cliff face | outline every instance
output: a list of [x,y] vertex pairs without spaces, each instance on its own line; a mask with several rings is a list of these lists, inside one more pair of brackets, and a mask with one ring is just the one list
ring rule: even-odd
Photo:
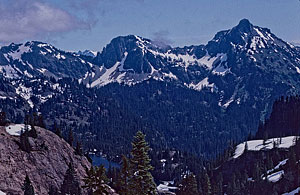
[[68,163],[72,161],[75,169],[79,178],[82,179],[86,173],[85,169],[90,167],[91,165],[85,157],[77,155],[76,156],[73,148],[61,138],[49,131],[42,128],[36,127],[38,137],[35,139],[30,138],[30,144],[34,150],[29,153],[22,151],[18,145],[19,137],[11,135],[6,132],[5,127],[0,127],[0,190],[9,194],[22,194],[22,187],[26,174],[28,175],[33,185],[36,194],[47,194],[50,186],[53,185],[60,189],[65,173],[68,168]]

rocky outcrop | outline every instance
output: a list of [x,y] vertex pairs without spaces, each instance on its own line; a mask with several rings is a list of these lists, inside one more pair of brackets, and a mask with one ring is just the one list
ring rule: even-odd
[[30,153],[21,150],[19,146],[19,137],[10,135],[6,132],[5,127],[0,127],[0,190],[9,194],[15,194],[17,195],[22,194],[22,187],[26,173],[28,175],[34,187],[36,194],[48,194],[49,187],[53,185],[59,188],[63,181],[65,173],[68,167],[68,162],[73,162],[74,168],[76,169],[78,177],[81,179],[85,176],[86,172],[85,170],[91,166],[90,162],[83,156],[76,155],[73,148],[61,138],[49,131],[42,128],[36,127],[38,135],[36,139],[30,139],[30,143],[33,149]]

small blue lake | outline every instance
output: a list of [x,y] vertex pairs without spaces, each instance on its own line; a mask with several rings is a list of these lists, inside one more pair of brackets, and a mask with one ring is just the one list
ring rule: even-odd
[[97,166],[104,165],[104,166],[106,169],[107,171],[110,165],[112,167],[120,168],[120,165],[117,163],[109,161],[105,158],[100,156],[94,155],[90,155],[91,158],[93,162],[93,164],[92,162],[93,166]]

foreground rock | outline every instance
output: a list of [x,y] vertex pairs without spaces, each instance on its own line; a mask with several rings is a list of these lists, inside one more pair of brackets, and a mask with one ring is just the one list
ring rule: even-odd
[[73,162],[74,167],[76,170],[79,178],[82,179],[86,174],[86,168],[90,168],[91,164],[84,156],[75,155],[74,149],[60,137],[49,131],[42,128],[36,127],[39,136],[35,139],[30,139],[30,143],[33,149],[34,150],[29,153],[22,151],[19,146],[19,137],[11,135],[6,132],[5,127],[0,127],[0,190],[8,194],[22,194],[22,187],[26,173],[28,175],[33,185],[36,194],[47,194],[51,184],[59,188],[62,183],[69,162]]

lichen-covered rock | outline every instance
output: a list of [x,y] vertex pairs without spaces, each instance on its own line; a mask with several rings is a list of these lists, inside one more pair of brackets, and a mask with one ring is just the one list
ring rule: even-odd
[[68,163],[72,161],[78,176],[81,180],[86,174],[86,168],[90,168],[91,165],[89,161],[83,156],[76,155],[73,148],[61,138],[55,134],[45,129],[38,127],[36,129],[38,133],[38,137],[35,139],[30,139],[30,144],[33,150],[29,153],[21,150],[19,146],[19,137],[10,135],[6,132],[5,127],[0,127],[0,190],[9,194],[14,194],[18,195],[22,194],[22,187],[26,174],[28,175],[33,185],[36,194],[48,194],[48,191],[51,185],[53,185],[60,189],[65,173],[68,168]]

